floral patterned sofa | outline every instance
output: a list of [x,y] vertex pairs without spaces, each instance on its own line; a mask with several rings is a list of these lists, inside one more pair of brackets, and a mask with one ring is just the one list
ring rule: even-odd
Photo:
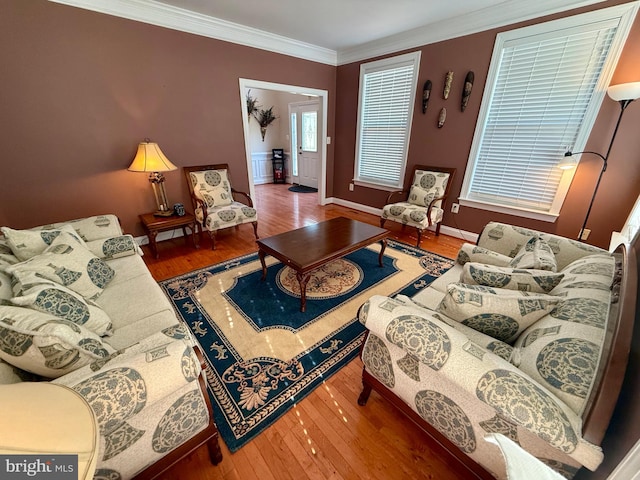
[[497,434],[505,436],[562,476],[571,479],[582,466],[595,471],[604,457],[600,445],[616,402],[627,362],[637,295],[637,262],[634,249],[622,247],[613,254],[567,238],[494,222],[485,227],[476,245],[466,244],[461,248],[455,266],[411,298],[373,296],[360,309],[359,318],[369,331],[361,352],[364,388],[358,402],[365,406],[372,388],[401,409],[477,478],[506,478],[504,458],[488,439]]
[[72,388],[84,397],[94,412],[100,431],[100,442],[95,479],[153,478],[200,445],[207,443],[213,464],[221,460],[216,430],[201,368],[201,357],[187,329],[180,326],[170,303],[145,266],[138,246],[130,235],[124,235],[115,215],[104,215],[22,230],[3,227],[0,242],[0,387],[19,382],[51,382]]

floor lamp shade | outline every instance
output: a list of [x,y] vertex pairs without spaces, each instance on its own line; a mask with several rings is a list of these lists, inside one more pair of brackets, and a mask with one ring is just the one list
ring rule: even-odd
[[169,208],[164,183],[165,179],[162,172],[177,170],[177,167],[168,160],[157,144],[145,139],[145,141],[139,144],[136,155],[128,170],[135,172],[145,172],[149,173],[149,180],[154,191],[157,207],[156,215],[167,216],[173,214]]

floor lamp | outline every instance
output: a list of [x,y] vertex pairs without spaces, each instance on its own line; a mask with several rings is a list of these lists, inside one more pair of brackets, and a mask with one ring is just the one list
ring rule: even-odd
[[633,82],[617,85],[613,85],[608,88],[607,93],[611,99],[619,102],[621,109],[608,149],[605,155],[592,151],[573,152],[569,151],[565,152],[565,157],[558,165],[559,168],[566,169],[577,167],[577,162],[570,158],[574,155],[582,154],[586,153],[598,156],[603,162],[601,170],[582,226],[578,236],[578,240],[584,240],[584,234],[594,201],[603,175],[607,168],[608,160],[623,114],[630,103],[640,97],[640,82]]

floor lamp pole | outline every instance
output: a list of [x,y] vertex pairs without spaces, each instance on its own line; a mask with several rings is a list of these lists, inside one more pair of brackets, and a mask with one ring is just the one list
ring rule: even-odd
[[619,101],[621,108],[620,114],[615,127],[606,155],[602,155],[596,152],[589,151],[572,153],[572,155],[580,153],[590,153],[596,155],[601,158],[603,162],[602,166],[585,218],[578,237],[579,240],[583,240],[583,235],[586,228],[593,204],[599,187],[603,174],[606,170],[608,162],[608,158],[615,140],[622,117],[626,108],[634,100],[623,100]]

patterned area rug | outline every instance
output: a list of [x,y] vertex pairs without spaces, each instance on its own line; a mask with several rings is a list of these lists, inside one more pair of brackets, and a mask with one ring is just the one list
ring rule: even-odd
[[301,313],[298,283],[293,272],[272,257],[266,257],[268,269],[266,281],[261,281],[262,269],[256,253],[160,282],[161,286],[172,301],[177,311],[195,335],[207,358],[207,374],[218,430],[231,451],[235,451],[266,428],[320,384],[358,354],[365,328],[355,318],[359,307],[373,294],[390,295],[401,293],[410,296],[453,266],[452,260],[390,240],[383,259],[384,267],[378,265],[379,244],[364,248],[315,271],[307,285],[306,312]]

